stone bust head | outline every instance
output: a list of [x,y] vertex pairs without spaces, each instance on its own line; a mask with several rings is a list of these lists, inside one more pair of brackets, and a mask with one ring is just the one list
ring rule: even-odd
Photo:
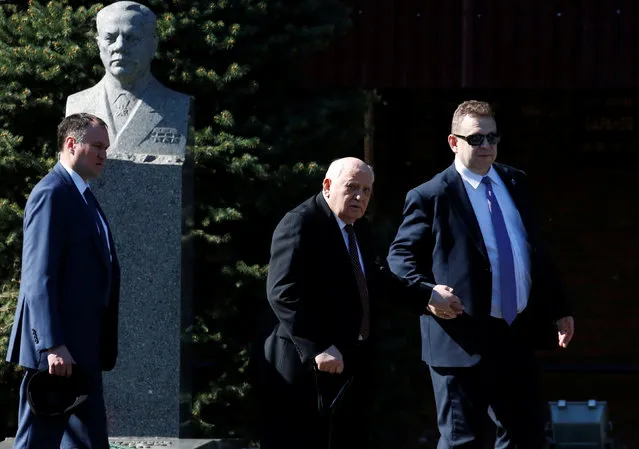
[[158,39],[156,33],[156,16],[148,7],[132,1],[120,1],[107,6],[98,12],[96,20],[97,30],[97,40],[101,60],[106,70],[106,76],[112,78],[124,87],[128,87],[147,76],[150,72],[150,65],[157,49]]

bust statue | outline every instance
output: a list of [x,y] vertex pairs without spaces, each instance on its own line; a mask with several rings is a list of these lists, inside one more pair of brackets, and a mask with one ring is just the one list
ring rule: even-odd
[[163,86],[150,72],[150,66],[157,49],[156,16],[148,7],[132,1],[118,1],[100,10],[96,18],[98,46],[101,60],[105,68],[105,75],[95,86],[67,97],[66,115],[81,112],[91,113],[103,119],[108,126],[112,152],[136,154],[183,155],[186,143],[190,102],[190,97]]

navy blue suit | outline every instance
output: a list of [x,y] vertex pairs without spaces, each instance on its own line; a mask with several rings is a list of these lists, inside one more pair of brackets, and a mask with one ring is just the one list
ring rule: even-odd
[[[112,237],[109,229],[110,255],[105,248],[93,215],[68,172],[59,162],[33,189],[25,206],[21,285],[17,309],[9,343],[7,361],[19,364],[27,369],[21,392],[19,427],[14,448],[78,447],[107,448],[106,419],[102,394],[101,371],[113,369],[117,354],[117,323],[119,298],[120,270]],[[31,415],[24,393],[27,380],[34,371],[48,367],[46,349],[65,344],[76,363],[88,380],[89,398],[71,418],[47,419]],[[100,209],[101,214],[106,223],[106,217]]]
[[[482,419],[476,413],[485,413],[487,407],[491,405],[494,421],[504,420],[503,416],[518,418],[518,414],[512,403],[519,401],[523,404],[540,400],[535,393],[537,379],[533,355],[535,349],[557,348],[557,331],[554,324],[557,319],[571,315],[568,305],[546,256],[536,222],[526,176],[522,171],[500,164],[492,165],[504,182],[525,226],[530,253],[532,287],[527,307],[509,328],[504,322],[490,316],[492,288],[491,267],[480,229],[461,177],[453,165],[430,180],[407,193],[403,214],[403,221],[391,246],[388,259],[392,271],[411,280],[451,286],[465,308],[465,312],[453,320],[443,320],[429,314],[421,315],[422,358],[430,367],[438,410],[439,427],[443,434],[454,429],[457,441],[441,443],[439,447],[477,447]],[[464,394],[468,408],[459,412],[446,407],[456,394]],[[514,447],[510,436],[502,435],[501,447]],[[455,422],[455,415],[464,419],[478,422]],[[517,373],[517,383],[511,379],[513,372]],[[498,402],[502,399],[511,401],[505,405]],[[492,397],[481,396],[491,390]],[[520,370],[529,373],[520,376]],[[498,378],[501,372],[506,378]],[[466,377],[472,385],[465,382]]]

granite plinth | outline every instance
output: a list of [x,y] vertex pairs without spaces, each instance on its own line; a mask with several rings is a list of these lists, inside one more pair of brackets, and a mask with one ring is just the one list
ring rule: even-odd
[[185,227],[190,208],[190,190],[185,180],[191,178],[188,167],[180,157],[146,163],[113,154],[106,165],[101,178],[92,184],[92,188],[108,218],[113,234],[122,271],[120,296],[118,361],[114,370],[104,374],[104,391],[109,431],[110,435],[128,435],[138,437],[158,435],[174,438],[189,436],[187,429],[190,416],[191,394],[190,390],[191,362],[188,343],[183,337],[183,332],[192,322],[191,301],[191,266]]
[[173,439],[151,438],[147,439],[141,438],[110,438],[110,443],[112,447],[116,448],[161,449],[243,449],[247,447],[245,440],[239,439]]
[[[147,7],[134,1],[116,1],[101,9],[96,19],[97,41],[105,71],[104,77],[95,85],[67,97],[66,115],[89,112],[106,122],[110,144],[107,162],[100,179],[92,184],[92,188],[108,218],[113,233],[121,268],[118,360],[115,369],[103,377],[109,434],[142,437],[158,435],[174,438],[189,436],[191,359],[187,340],[182,337],[192,320],[192,269],[187,226],[192,216],[192,178],[188,161],[189,120],[192,98],[163,86],[150,72],[150,65],[157,49],[155,14]],[[126,29],[130,39],[113,39],[113,30]],[[135,71],[121,68],[135,66]]]

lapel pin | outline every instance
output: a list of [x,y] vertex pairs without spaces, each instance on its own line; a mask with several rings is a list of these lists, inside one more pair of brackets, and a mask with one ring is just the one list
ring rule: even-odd
[[511,182],[513,186],[516,185],[516,182],[514,178],[511,178]]

